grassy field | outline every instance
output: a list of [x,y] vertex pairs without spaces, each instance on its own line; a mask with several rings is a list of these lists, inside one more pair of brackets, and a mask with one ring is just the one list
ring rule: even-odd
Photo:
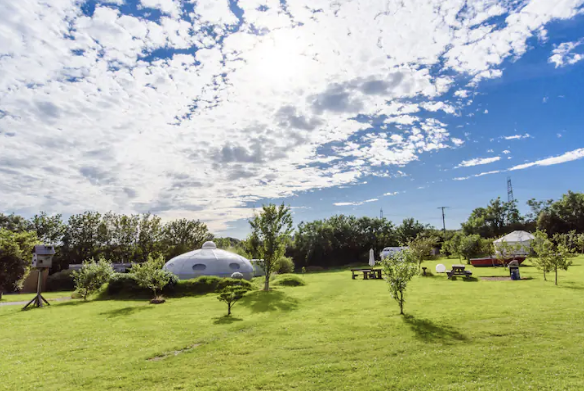
[[[11,302],[26,301],[30,301],[34,297],[36,293],[32,294],[33,293],[27,293],[23,294],[10,294],[8,295],[4,294],[0,302]],[[73,292],[57,292],[43,293],[43,295],[48,301],[55,300],[61,298],[70,297]]]
[[[55,303],[52,307],[22,312],[18,306],[0,306],[0,390],[180,390],[431,390],[582,390],[584,361],[584,258],[578,258],[568,272],[562,272],[557,287],[530,267],[521,268],[521,276],[534,279],[518,281],[449,281],[443,276],[415,278],[408,291],[405,317],[400,316],[398,305],[390,298],[385,281],[351,280],[349,271],[304,274],[307,287],[278,288],[269,293],[254,292],[234,308],[234,319],[223,318],[227,308],[216,299],[216,295],[170,299],[165,304],[153,306],[144,301],[72,301]],[[474,276],[507,275],[503,268],[473,268]],[[438,260],[423,264],[433,268]],[[458,261],[446,260],[447,266]]]

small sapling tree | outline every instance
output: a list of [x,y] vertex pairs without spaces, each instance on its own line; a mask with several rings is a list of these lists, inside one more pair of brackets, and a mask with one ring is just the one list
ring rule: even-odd
[[420,234],[418,234],[416,238],[409,242],[408,246],[410,250],[412,255],[416,262],[418,267],[418,271],[420,271],[420,268],[423,261],[429,257],[430,257],[434,246],[437,242],[437,239],[433,237],[425,237]]
[[87,297],[91,294],[98,291],[105,283],[107,283],[114,273],[112,266],[110,261],[103,258],[100,258],[97,262],[93,259],[88,260],[83,263],[82,268],[78,271],[74,271],[72,274],[74,280],[76,292],[80,294],[83,298],[87,302]]
[[388,284],[390,293],[399,305],[400,309],[400,314],[404,314],[403,310],[405,302],[405,293],[407,285],[412,278],[417,274],[418,270],[416,258],[410,250],[403,250],[383,259],[381,263],[385,275],[385,279]]
[[235,284],[233,285],[229,285],[222,289],[218,297],[218,300],[226,303],[228,308],[227,316],[231,316],[231,310],[235,303],[244,297],[244,296],[249,290],[239,284]]
[[273,204],[263,206],[261,212],[249,221],[251,228],[251,234],[246,243],[246,247],[250,253],[263,260],[260,264],[265,273],[264,287],[264,291],[269,291],[269,281],[272,274],[277,269],[276,264],[279,258],[284,255],[286,245],[288,244],[292,230],[292,216],[290,212],[290,208],[283,205],[277,206]]
[[151,303],[162,303],[164,301],[160,293],[165,286],[172,280],[172,274],[162,270],[164,263],[164,258],[161,256],[154,258],[149,254],[147,261],[142,264],[133,266],[130,271],[134,276],[136,281],[140,287],[148,289],[153,292],[154,297],[151,301]]

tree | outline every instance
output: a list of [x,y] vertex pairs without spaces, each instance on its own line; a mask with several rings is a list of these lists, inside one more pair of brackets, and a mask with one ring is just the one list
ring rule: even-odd
[[201,247],[204,242],[212,239],[212,234],[210,234],[206,225],[198,220],[179,219],[167,223],[164,227],[162,237],[162,244],[165,251],[165,256],[167,260],[176,256]]
[[385,258],[381,262],[382,267],[385,275],[385,279],[389,286],[389,290],[392,297],[398,304],[400,308],[400,314],[404,314],[403,309],[405,302],[405,293],[407,285],[412,278],[416,275],[418,271],[416,258],[410,250],[403,250]]
[[575,242],[576,242],[577,248],[579,252],[584,254],[584,233],[578,235]]
[[4,291],[13,291],[21,287],[29,272],[31,267],[32,255],[33,246],[39,243],[35,233],[33,231],[19,232],[14,232],[6,229],[0,228],[0,300]]
[[42,243],[51,245],[56,247],[60,245],[66,229],[66,225],[63,223],[61,214],[50,216],[45,212],[41,212],[39,216],[35,214],[32,220],[32,229],[36,232],[37,236]]
[[279,206],[272,204],[262,206],[262,211],[249,220],[251,228],[251,233],[248,244],[252,246],[253,251],[256,258],[263,259],[262,267],[265,273],[264,291],[269,291],[269,280],[271,275],[275,269],[276,262],[280,257],[284,255],[285,248],[290,239],[290,235],[292,231],[292,218],[289,207],[287,207],[283,204]]
[[504,240],[503,240],[497,244],[496,252],[495,256],[501,265],[505,266],[507,261],[508,260],[515,257],[518,252],[523,249],[522,245],[516,244],[510,244]]
[[81,263],[88,260],[97,258],[99,254],[101,245],[99,234],[100,234],[100,226],[102,223],[102,215],[97,212],[87,211],[81,214],[73,215],[69,217],[68,224],[63,239],[63,246],[62,250],[64,257],[73,263]]
[[231,316],[231,310],[235,303],[244,297],[244,295],[250,290],[240,285],[235,284],[233,285],[229,285],[224,287],[221,291],[218,297],[218,300],[226,303],[228,308],[227,316]]
[[21,216],[13,214],[7,215],[0,213],[0,227],[7,230],[18,233],[23,232],[30,231],[32,230],[32,226],[30,222]]
[[545,231],[551,236],[557,233],[567,233],[573,230],[579,233],[584,233],[584,193],[576,193],[569,191],[561,199],[552,203],[545,209],[540,212],[538,217],[537,224],[538,228]]
[[422,224],[413,218],[407,218],[403,220],[401,225],[396,228],[396,233],[397,241],[402,245],[406,245],[420,234],[430,227]]
[[134,265],[129,272],[134,275],[136,281],[140,287],[153,291],[154,297],[152,301],[159,301],[163,299],[159,293],[173,279],[173,275],[168,272],[162,270],[165,260],[161,255],[156,258],[149,256],[145,263]]
[[558,282],[558,270],[567,270],[572,263],[569,259],[572,255],[573,252],[567,244],[564,239],[560,238],[558,243],[556,244],[550,240],[547,234],[542,231],[537,231],[535,234],[535,238],[532,244],[532,246],[537,256],[535,260],[536,267],[544,272],[544,280],[547,280],[545,273],[548,272],[555,271],[555,286]]
[[135,259],[140,262],[147,261],[148,256],[160,250],[163,230],[163,226],[161,222],[161,218],[155,215],[148,213],[146,213],[141,216],[139,224],[139,234],[138,236],[135,254]]
[[88,260],[83,262],[82,268],[78,271],[74,271],[72,275],[74,279],[76,291],[83,296],[84,301],[87,301],[87,297],[91,294],[96,292],[106,283],[107,283],[114,273],[111,262],[101,257],[97,262],[93,259]]
[[423,260],[430,257],[435,244],[437,243],[437,239],[432,237],[426,237],[419,233],[416,238],[407,243],[413,257],[417,263],[418,267],[418,271],[420,271]]
[[523,229],[524,227],[523,219],[518,210],[516,201],[504,202],[499,198],[490,201],[489,205],[485,208],[475,208],[466,222],[462,224],[462,228],[465,234],[477,234],[484,238],[490,238],[502,236],[509,231]]

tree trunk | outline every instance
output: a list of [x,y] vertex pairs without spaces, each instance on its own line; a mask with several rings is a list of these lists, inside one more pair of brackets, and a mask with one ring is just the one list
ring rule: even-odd
[[400,308],[400,314],[403,315],[404,315],[403,308],[403,302],[404,304],[403,296],[403,292],[400,292],[400,298],[399,302]]
[[230,316],[231,314],[231,303],[228,303],[228,315],[226,316]]
[[2,300],[3,292],[4,291],[0,290],[0,302]]
[[264,291],[269,291],[269,274],[266,272],[265,280],[264,285]]
[[544,267],[543,273],[544,277],[544,281],[547,281],[546,275],[546,271]]
[[558,269],[556,265],[555,270],[555,284],[557,287],[558,281]]

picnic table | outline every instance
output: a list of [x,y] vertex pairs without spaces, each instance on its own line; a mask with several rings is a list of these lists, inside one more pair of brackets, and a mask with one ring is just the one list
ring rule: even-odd
[[351,269],[352,273],[352,279],[355,279],[358,275],[359,277],[359,272],[363,272],[363,278],[364,280],[373,279],[382,279],[382,269]]
[[446,272],[448,276],[448,279],[451,279],[452,277],[459,276],[464,276],[469,279],[471,275],[472,277],[472,272],[468,270],[465,270],[465,265],[459,265],[453,264],[452,266],[452,270]]

